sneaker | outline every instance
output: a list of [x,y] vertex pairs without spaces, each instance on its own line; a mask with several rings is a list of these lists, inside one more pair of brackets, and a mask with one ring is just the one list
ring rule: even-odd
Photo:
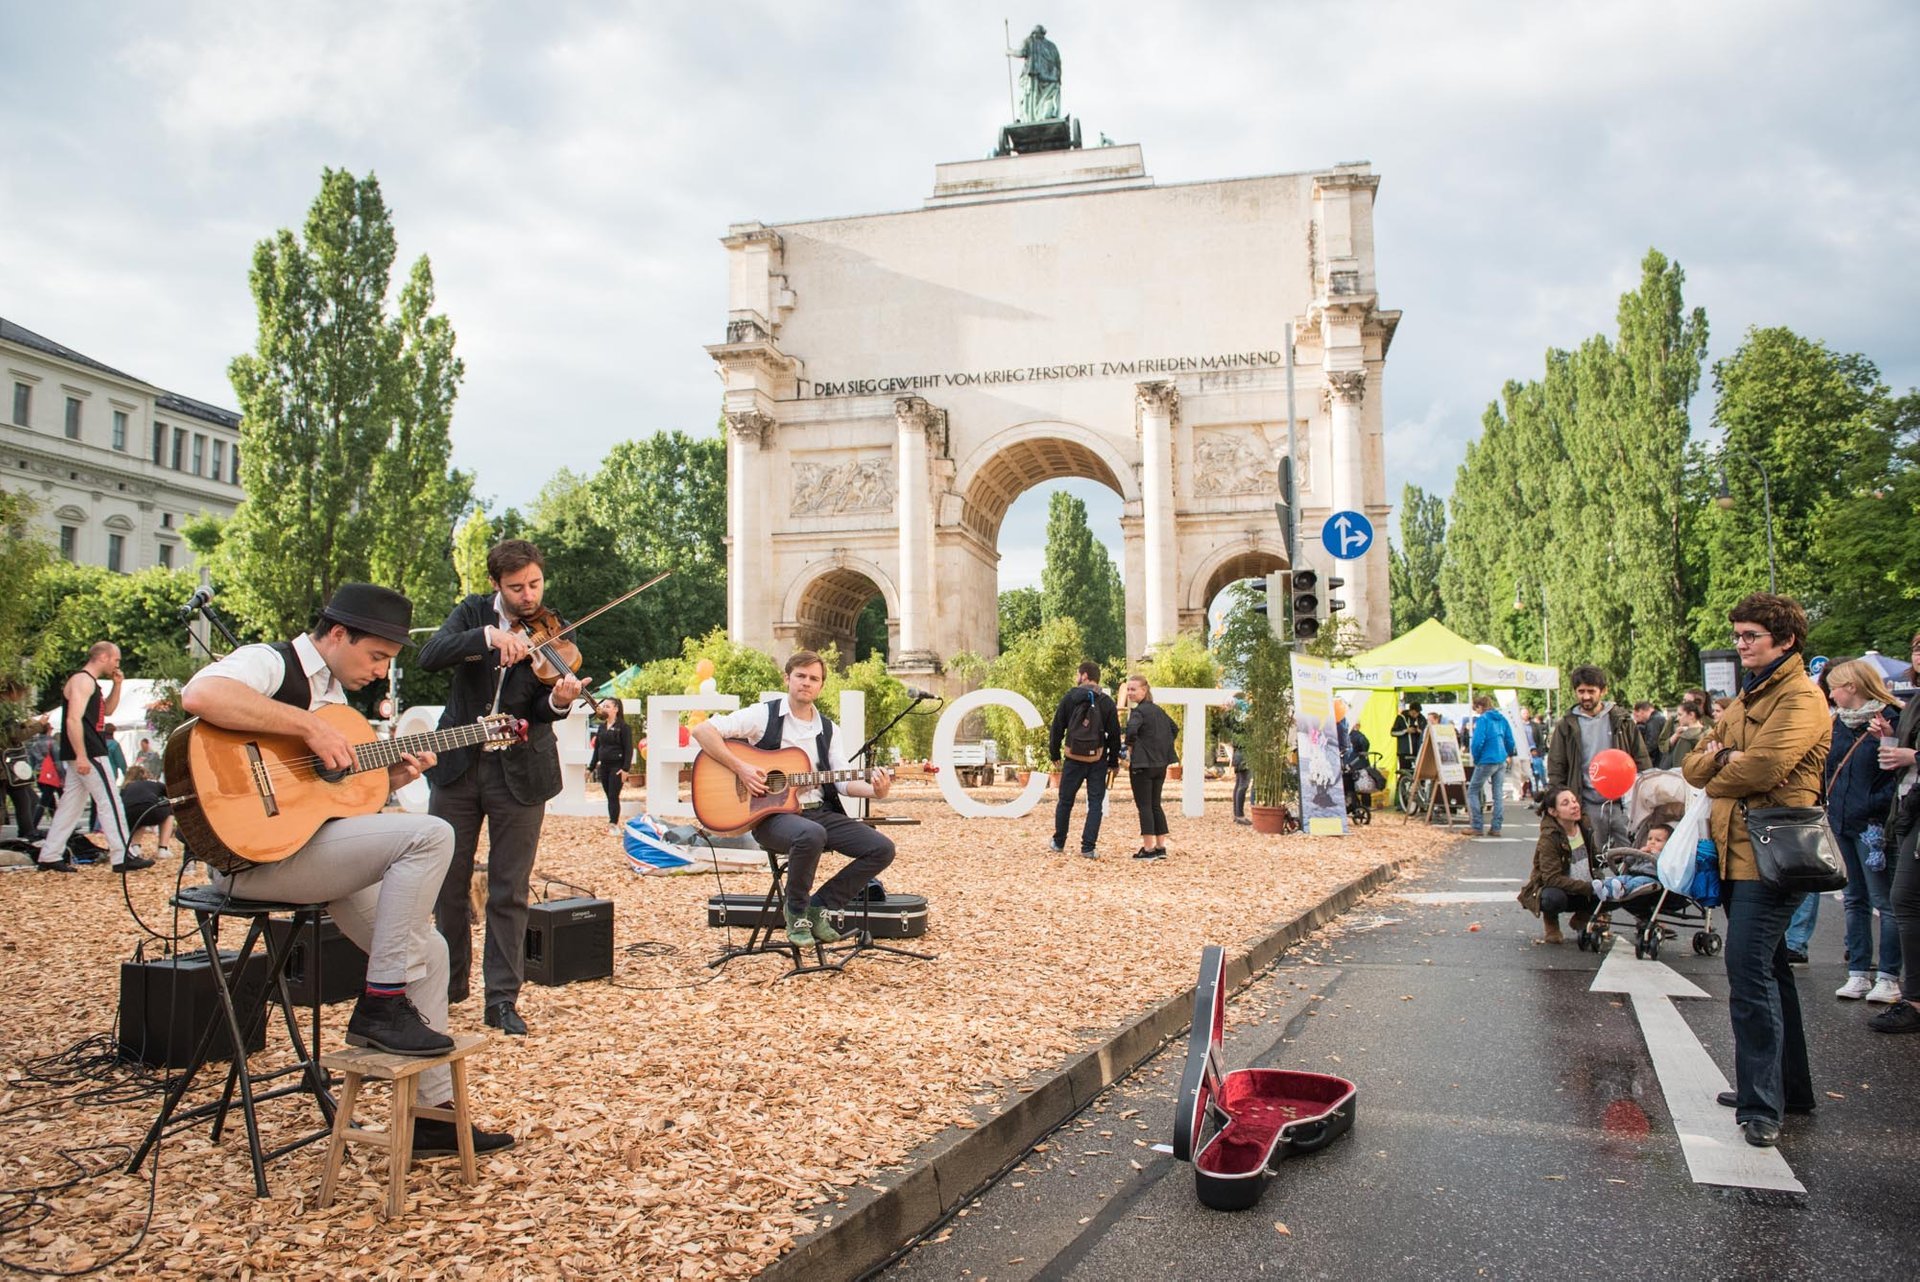
[[843,934],[833,927],[823,906],[809,906],[806,911],[805,918],[810,928],[814,940],[822,944],[831,944],[843,939]]
[[[453,1123],[437,1119],[421,1118],[414,1122],[412,1151],[415,1157],[458,1154],[457,1133]],[[511,1134],[486,1131],[472,1125],[472,1143],[476,1156],[512,1147],[516,1141]],[[440,1107],[451,1109],[451,1102]]]
[[1049,853],[1058,854],[1065,854],[1064,844],[1057,842],[1049,841],[1048,846]]
[[118,863],[113,865],[113,870],[122,873],[147,869],[154,866],[154,860],[130,852]]
[[1079,853],[1081,857],[1089,859],[1098,859],[1099,855],[1096,847],[1087,846],[1080,849]]
[[1233,822],[1237,825],[1247,826],[1251,826],[1252,822],[1250,818],[1242,816],[1234,818]]
[[65,858],[53,861],[37,862],[35,866],[40,871],[66,873],[75,873],[77,869],[73,862]]
[[165,845],[156,846],[155,859],[164,859],[172,857],[172,853],[169,847]]
[[813,946],[816,942],[811,922],[804,910],[796,913],[792,908],[783,905],[782,911],[786,926],[786,936],[790,944],[802,947]]
[[1920,1011],[1909,1002],[1901,1001],[1867,1021],[1868,1025],[1876,1031],[1887,1033],[1920,1033]]
[[1502,828],[1499,826],[1494,826],[1489,829],[1489,835],[1496,837],[1502,835]]
[[355,1004],[344,1039],[349,1045],[376,1049],[398,1055],[427,1057],[445,1054],[455,1048],[451,1037],[430,1028],[406,995],[380,996],[363,993]]
[[1871,991],[1877,991],[1876,987],[1865,973],[1852,973],[1844,984],[1834,994],[1838,999],[1857,1000],[1864,998]]
[[1159,860],[1166,858],[1166,851],[1162,848],[1147,849],[1143,848],[1135,852],[1133,858],[1137,860]]
[[1897,979],[1880,976],[1865,997],[1867,1003],[1891,1005],[1903,1002],[1902,987]]

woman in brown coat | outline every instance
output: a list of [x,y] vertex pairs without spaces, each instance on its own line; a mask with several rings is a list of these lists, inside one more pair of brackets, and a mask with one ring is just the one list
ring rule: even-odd
[[1596,847],[1577,792],[1568,786],[1548,787],[1537,808],[1542,820],[1531,875],[1518,897],[1522,905],[1541,916],[1544,925],[1543,943],[1562,944],[1565,938],[1559,927],[1559,913],[1572,911],[1571,925],[1576,934],[1583,931],[1597,902],[1593,887],[1592,855]]
[[1720,853],[1728,931],[1725,955],[1730,985],[1729,1008],[1734,1032],[1736,1089],[1719,1095],[1720,1103],[1733,1107],[1747,1141],[1758,1147],[1776,1144],[1784,1112],[1811,1112],[1815,1104],[1797,990],[1787,957],[1784,933],[1803,896],[1774,889],[1761,880],[1744,818],[1747,807],[1816,806],[1830,738],[1826,699],[1807,675],[1803,657],[1808,618],[1798,603],[1786,597],[1756,592],[1729,612],[1742,670],[1741,691],[1681,768],[1685,779],[1713,799],[1707,832]]

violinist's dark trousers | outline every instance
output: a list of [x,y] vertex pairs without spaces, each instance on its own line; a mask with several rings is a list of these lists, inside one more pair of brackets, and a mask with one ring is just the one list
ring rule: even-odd
[[764,850],[787,855],[786,906],[796,914],[807,909],[822,850],[830,849],[849,856],[851,861],[812,897],[821,906],[830,910],[842,908],[892,861],[896,851],[891,839],[856,819],[825,809],[810,809],[797,814],[778,814],[764,821],[753,830],[754,839]]
[[463,1001],[469,993],[472,950],[470,888],[478,839],[483,821],[488,833],[486,932],[483,965],[485,1005],[516,1001],[524,981],[524,952],[530,877],[545,812],[544,804],[525,805],[513,797],[504,777],[503,754],[483,753],[459,780],[432,789],[429,813],[448,822],[454,830],[454,851],[435,909],[435,922],[447,941],[449,956],[449,1001]]

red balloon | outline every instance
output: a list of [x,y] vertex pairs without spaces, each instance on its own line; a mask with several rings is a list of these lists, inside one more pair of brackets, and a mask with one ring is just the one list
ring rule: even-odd
[[679,746],[683,748],[689,746],[690,740],[690,732],[688,727],[683,724],[679,727],[678,736]]
[[1619,749],[1606,749],[1596,754],[1587,766],[1588,779],[1600,796],[1610,801],[1623,798],[1635,782],[1638,772],[1636,762],[1630,754]]

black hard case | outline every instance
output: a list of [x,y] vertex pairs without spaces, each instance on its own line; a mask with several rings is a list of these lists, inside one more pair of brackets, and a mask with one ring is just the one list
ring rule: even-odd
[[[928,905],[924,896],[887,894],[884,898],[864,902],[857,899],[827,916],[835,928],[844,933],[867,929],[875,939],[901,939],[922,937],[928,929]],[[785,927],[779,902],[767,908],[765,895],[753,894],[711,895],[707,902],[709,927],[733,926],[751,930],[756,926]]]
[[1357,1102],[1357,1087],[1349,1080],[1325,1074],[1273,1069],[1249,1069],[1227,1072],[1220,1066],[1226,997],[1221,980],[1225,952],[1217,945],[1203,949],[1187,1057],[1175,1119],[1174,1157],[1193,1164],[1198,1200],[1215,1210],[1242,1210],[1256,1205],[1278,1156],[1312,1153],[1350,1130]]

